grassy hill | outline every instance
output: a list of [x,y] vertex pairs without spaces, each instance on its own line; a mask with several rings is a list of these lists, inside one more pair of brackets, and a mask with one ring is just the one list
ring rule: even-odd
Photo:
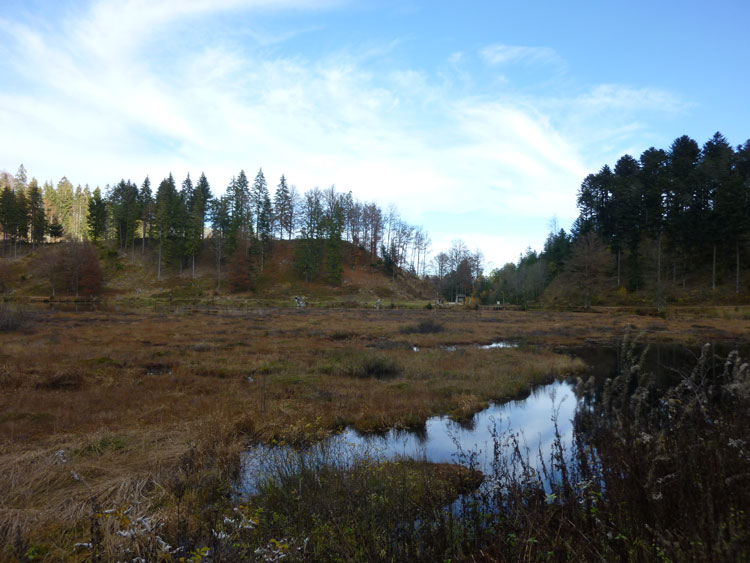
[[[287,302],[297,296],[305,296],[308,302],[374,303],[379,298],[385,303],[424,300],[432,298],[432,291],[429,284],[401,270],[394,277],[386,272],[381,261],[369,253],[348,243],[344,243],[342,283],[337,286],[327,283],[323,272],[308,283],[295,272],[294,259],[297,241],[273,241],[261,272],[258,264],[254,265],[251,290],[233,293],[226,279],[227,265],[222,263],[221,282],[218,289],[215,256],[207,243],[196,258],[194,276],[190,260],[181,269],[176,261],[162,265],[161,279],[157,278],[157,249],[148,247],[143,251],[139,244],[122,252],[107,245],[97,247],[104,280],[103,287],[98,297],[102,299],[136,298],[141,299],[194,299],[209,298],[248,299]],[[17,258],[10,255],[0,259],[0,288],[7,299],[49,299],[52,292],[49,268],[54,253],[59,251],[64,243],[19,248]],[[74,298],[61,274],[54,279],[56,298],[62,300]]]

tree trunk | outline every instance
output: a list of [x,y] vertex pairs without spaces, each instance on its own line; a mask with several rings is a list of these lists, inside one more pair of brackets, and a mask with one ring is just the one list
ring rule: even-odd
[[621,252],[619,248],[617,251],[617,287],[619,290],[621,283]]
[[143,224],[142,229],[143,238],[142,236],[142,255],[146,254],[145,253],[145,249],[146,229],[146,223],[144,220]]
[[660,287],[661,283],[661,248],[662,236],[660,232],[657,243],[657,283]]
[[192,257],[192,278],[195,278],[195,253],[193,250]]
[[736,241],[736,293],[739,294],[740,290],[740,254],[739,241]]
[[216,265],[217,271],[217,283],[216,290],[218,291],[220,288],[221,272],[220,268],[221,260],[221,252],[217,253]]
[[714,244],[713,246],[713,250],[712,273],[712,291],[716,291],[716,257],[717,251],[716,244]]
[[161,268],[162,248],[163,244],[160,240],[158,256],[157,281],[161,279]]

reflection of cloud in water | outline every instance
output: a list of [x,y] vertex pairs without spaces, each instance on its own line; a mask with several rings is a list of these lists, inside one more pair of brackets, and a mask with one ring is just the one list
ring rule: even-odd
[[[437,462],[456,462],[459,449],[467,454],[476,454],[476,461],[485,473],[490,473],[494,446],[493,430],[518,432],[529,449],[531,458],[535,459],[540,446],[545,459],[549,459],[550,449],[555,437],[553,414],[558,412],[557,423],[564,444],[569,444],[576,401],[572,388],[568,383],[556,382],[535,389],[526,399],[491,406],[475,415],[470,424],[456,422],[445,416],[433,417],[427,420],[423,428],[416,431],[392,430],[380,435],[374,434],[362,435],[351,429],[331,438],[327,445],[329,462],[336,456],[335,465],[350,463],[358,457],[366,456],[390,459],[400,456]],[[248,452],[247,475],[245,490],[253,489],[247,482],[260,473],[267,473],[262,468],[262,463],[252,461],[253,457],[257,460],[267,456],[277,460],[280,456],[289,457],[292,451],[259,446]]]

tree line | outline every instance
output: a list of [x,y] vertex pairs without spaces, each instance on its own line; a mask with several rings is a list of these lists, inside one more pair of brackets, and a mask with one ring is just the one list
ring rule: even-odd
[[584,307],[589,305],[598,279],[611,276],[613,286],[631,291],[652,287],[660,300],[667,285],[684,286],[689,275],[711,271],[711,286],[714,290],[722,275],[731,273],[735,292],[740,293],[742,264],[747,262],[750,237],[750,141],[733,148],[721,133],[717,132],[701,146],[689,136],[677,137],[668,149],[648,148],[637,158],[627,154],[620,157],[612,168],[608,165],[584,178],[577,195],[579,214],[569,233],[553,226],[541,253],[529,249],[517,261],[494,270],[476,286],[486,302],[501,301],[522,304],[538,299],[552,280],[560,274],[583,293]]
[[659,285],[669,276],[673,282],[684,281],[684,276],[710,263],[711,267],[712,290],[716,288],[718,268],[734,269],[735,292],[740,292],[740,269],[750,231],[750,140],[734,149],[718,131],[701,147],[689,136],[681,136],[673,142],[668,150],[649,148],[638,159],[626,154],[619,159],[612,170],[606,164],[598,173],[587,176],[580,187],[577,200],[580,216],[573,228],[575,238],[594,231],[615,255],[617,285],[625,284],[628,289],[637,290],[642,286],[647,275]]

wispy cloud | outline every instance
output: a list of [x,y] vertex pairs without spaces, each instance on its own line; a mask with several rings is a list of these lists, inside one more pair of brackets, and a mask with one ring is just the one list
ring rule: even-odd
[[512,63],[529,64],[552,64],[559,65],[563,62],[554,49],[547,47],[513,46],[514,45],[493,44],[485,47],[480,50],[480,55],[485,62],[492,65],[503,65]]
[[[339,3],[298,0],[194,0],[179,3],[132,0],[124,2],[97,1],[87,10],[69,14],[59,29],[7,21],[0,23],[6,37],[0,69],[10,76],[13,86],[0,95],[0,129],[14,133],[0,138],[1,167],[13,168],[23,161],[31,173],[50,180],[66,174],[74,181],[103,185],[124,176],[139,181],[148,174],[157,179],[171,172],[178,178],[205,171],[217,193],[241,167],[251,173],[261,165],[272,183],[283,173],[302,190],[332,184],[383,205],[395,201],[408,221],[418,223],[438,212],[461,213],[483,219],[457,233],[450,221],[424,224],[436,242],[461,237],[473,248],[487,243],[486,258],[498,264],[513,258],[530,242],[518,220],[543,225],[555,213],[565,222],[575,218],[575,191],[588,170],[584,152],[590,142],[588,117],[595,111],[599,130],[630,125],[606,116],[610,110],[637,115],[639,98],[650,108],[666,103],[678,109],[680,101],[663,92],[604,85],[576,97],[530,99],[507,90],[502,98],[470,89],[471,84],[482,81],[460,55],[444,55],[454,81],[426,68],[403,64],[386,73],[376,66],[380,57],[391,58],[400,45],[397,39],[357,50],[337,50],[315,56],[261,39],[225,32],[236,28],[222,16],[255,23],[264,11],[328,10]],[[487,63],[557,63],[560,59],[552,49],[495,45],[481,51]],[[264,30],[265,37],[295,37],[295,29]],[[564,107],[565,120],[552,119]],[[194,29],[200,15],[201,32]]]
[[659,88],[651,87],[635,88],[627,85],[609,84],[596,85],[592,90],[576,98],[576,102],[592,109],[605,109],[610,110],[617,109],[634,111],[653,110],[672,113],[680,113],[694,106],[693,105],[671,92]]

